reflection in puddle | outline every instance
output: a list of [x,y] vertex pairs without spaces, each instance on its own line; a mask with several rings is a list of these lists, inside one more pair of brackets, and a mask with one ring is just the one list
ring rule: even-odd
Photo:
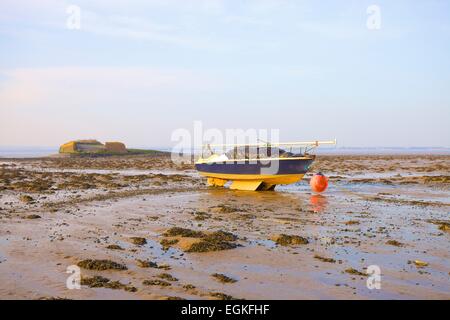
[[309,200],[312,207],[312,209],[315,213],[319,213],[325,211],[328,205],[328,201],[326,196],[317,194],[315,194],[310,196],[310,200]]
[[246,204],[265,205],[271,205],[271,204],[279,206],[281,204],[297,207],[303,205],[303,200],[295,194],[291,193],[274,191],[249,191],[231,190],[224,188],[211,188],[201,195],[200,196],[199,200],[204,200],[209,202],[216,201],[223,201],[242,202]]

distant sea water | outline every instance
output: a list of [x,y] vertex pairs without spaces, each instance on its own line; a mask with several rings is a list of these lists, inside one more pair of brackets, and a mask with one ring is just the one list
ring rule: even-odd
[[24,158],[43,157],[58,153],[59,147],[32,147],[12,146],[10,147],[0,147],[0,158]]
[[[450,155],[450,147],[366,147],[368,148],[360,147],[319,147],[309,153],[321,155],[390,155],[388,154],[397,155],[415,155],[413,154],[422,155]],[[176,152],[178,151],[170,148],[154,148],[157,150],[171,152],[171,151]],[[195,149],[193,153],[197,154],[201,153],[201,149]],[[291,151],[295,153],[298,152],[298,148],[295,148]],[[216,152],[220,152],[219,148],[216,150],[212,149]],[[284,150],[290,151],[288,147]]]
[[320,147],[316,149],[316,154],[323,154],[364,155],[390,155],[388,154],[397,155],[415,155],[413,154],[422,155],[450,155],[450,148],[444,147],[371,147],[367,148],[361,147],[338,147],[334,148],[326,147]]
[[[450,148],[442,147],[410,147],[406,148],[398,147],[376,147],[368,148],[346,147],[338,147],[334,148],[326,147],[319,147],[314,152],[315,154],[330,155],[384,155],[388,154],[399,155],[403,154],[432,155],[450,155]],[[0,145],[0,158],[24,158],[43,157],[59,153],[58,152],[59,147],[24,147],[20,146],[2,147]],[[149,149],[169,152],[176,151],[169,147],[139,147],[142,149]],[[200,150],[195,150],[194,153],[200,153]]]

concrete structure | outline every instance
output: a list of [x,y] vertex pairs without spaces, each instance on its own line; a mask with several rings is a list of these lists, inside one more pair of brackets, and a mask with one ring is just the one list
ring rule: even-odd
[[107,152],[118,153],[127,153],[126,145],[121,142],[105,142],[105,148]]
[[82,153],[127,153],[127,150],[125,144],[118,142],[107,142],[104,144],[96,140],[81,140],[71,141],[64,144],[59,148],[59,153],[67,153],[71,154]]

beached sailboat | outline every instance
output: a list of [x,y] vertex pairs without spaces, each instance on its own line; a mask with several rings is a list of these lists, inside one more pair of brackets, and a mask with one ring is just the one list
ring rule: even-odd
[[[297,182],[302,179],[315,159],[315,155],[309,153],[320,145],[332,145],[336,144],[336,140],[329,141],[320,141],[277,143],[243,144],[203,145],[202,154],[195,164],[196,168],[201,175],[207,178],[208,185],[213,186],[224,186],[228,181],[232,181],[230,189],[259,191],[266,190],[273,190],[277,184],[289,184]],[[214,152],[214,148],[220,148],[224,150],[231,148],[229,151],[221,154]],[[300,149],[298,153],[291,152],[296,148]],[[291,151],[279,148],[282,146]]]

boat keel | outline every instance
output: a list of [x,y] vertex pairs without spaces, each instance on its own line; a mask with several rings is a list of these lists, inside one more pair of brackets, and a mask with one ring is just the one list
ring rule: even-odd
[[230,189],[239,190],[254,191],[258,190],[263,183],[263,181],[257,180],[244,181],[242,180],[234,180],[230,186]]
[[227,181],[227,180],[216,178],[208,177],[207,179],[207,183],[210,187],[211,186],[223,187]]

